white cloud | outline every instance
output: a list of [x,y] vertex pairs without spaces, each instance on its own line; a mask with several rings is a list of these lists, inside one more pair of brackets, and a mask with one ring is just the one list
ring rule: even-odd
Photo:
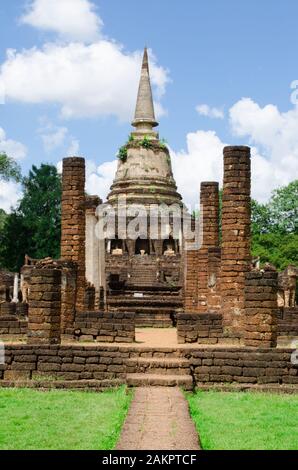
[[182,194],[185,204],[194,206],[199,204],[200,183],[203,181],[222,181],[222,156],[224,144],[219,138],[214,131],[199,131],[187,133],[186,140],[187,149],[177,152],[171,150],[172,164],[175,179],[177,183],[178,189]]
[[11,208],[11,207],[15,206],[18,201],[21,197],[21,186],[18,184],[14,182],[8,182],[0,181],[0,208],[4,209],[5,211],[9,213]]
[[[251,145],[252,165],[252,197],[261,202],[266,202],[269,198],[273,189],[287,184],[297,177],[298,159],[298,110],[295,108],[285,113],[281,113],[276,106],[269,105],[262,108],[251,100],[243,98],[230,108],[230,129],[232,134],[247,138],[247,144]],[[233,145],[233,138],[227,144],[221,140],[215,131],[199,131],[187,133],[186,140],[186,149],[178,151],[171,150],[172,166],[178,189],[182,194],[184,202],[194,208],[199,202],[200,182],[205,181],[218,181],[222,187],[223,173],[223,149],[225,145]],[[97,167],[95,162],[87,161],[87,191],[91,194],[97,194],[105,200],[114,178],[117,166],[117,160],[106,162]]]
[[95,6],[88,0],[32,0],[28,7],[26,12],[21,19],[22,23],[32,26],[41,30],[50,31],[57,33],[64,39],[79,41],[92,41],[98,39],[102,25],[102,21],[95,11]]
[[48,133],[42,134],[41,136],[46,152],[48,153],[57,148],[63,145],[66,137],[68,133],[68,129],[65,127],[57,127],[56,129]]
[[[61,113],[64,118],[102,116],[115,115],[121,120],[132,120],[139,80],[142,52],[125,53],[120,45],[107,40],[102,40],[89,45],[74,43],[62,45],[52,43],[44,45],[41,49],[34,48],[20,52],[13,50],[7,51],[7,58],[0,68],[0,77],[5,85],[7,101],[11,100],[26,103],[58,103],[61,107]],[[167,71],[156,63],[153,57],[151,61],[152,83],[160,97],[163,93],[166,85],[169,80]]]
[[[109,192],[114,179],[117,167],[118,160],[108,161],[98,166],[94,161],[90,160],[86,160],[86,184],[85,188],[87,193],[91,195],[96,195],[100,196],[103,201],[106,201],[106,198]],[[62,170],[63,164],[61,159],[56,165],[58,173],[62,175]]]
[[70,145],[67,151],[67,155],[71,156],[75,156],[78,155],[80,147],[80,144],[78,140],[76,139],[72,139],[70,143]]
[[63,163],[61,159],[56,165],[57,170],[58,174],[62,175],[63,165]]
[[17,141],[11,139],[7,139],[6,134],[6,133],[3,128],[0,127],[0,152],[5,152],[6,154],[14,159],[19,160],[24,158],[27,154],[27,148],[21,143]]
[[116,160],[105,162],[98,166],[93,162],[87,159],[86,166],[86,190],[89,194],[94,195],[98,195],[105,201],[108,194],[114,178],[116,171],[118,162]]
[[231,130],[234,135],[247,138],[249,144],[254,146],[252,152],[253,156],[252,160],[253,178],[253,195],[260,200],[264,201],[268,199],[272,190],[280,186],[285,185],[297,177],[298,159],[298,108],[296,107],[286,112],[280,112],[276,106],[271,104],[262,107],[249,98],[243,98],[230,108],[230,120]]
[[210,107],[210,106],[206,104],[196,105],[196,110],[199,114],[207,117],[220,119],[224,119],[224,114],[223,110],[215,107]]
[[[287,112],[281,113],[276,106],[270,104],[262,107],[248,98],[243,98],[233,105],[229,111],[231,134],[246,139],[246,144],[251,145],[252,165],[252,196],[260,202],[266,202],[269,198],[273,189],[287,184],[297,177],[298,159],[298,108],[294,108]],[[172,152],[173,171],[180,191],[186,203],[197,204],[199,197],[199,186],[201,181],[219,181],[222,186],[223,156],[223,148],[226,144],[220,139],[214,131],[199,131],[186,134],[186,150],[178,152]],[[233,146],[233,137],[229,143]]]

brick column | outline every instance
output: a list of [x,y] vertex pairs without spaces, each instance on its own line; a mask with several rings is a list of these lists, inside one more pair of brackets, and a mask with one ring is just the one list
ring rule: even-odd
[[73,334],[73,327],[75,319],[76,290],[76,286],[77,266],[75,263],[68,261],[63,261],[61,264],[62,269],[61,288],[61,334]]
[[221,311],[221,299],[220,286],[221,264],[221,249],[217,247],[210,247],[208,250],[208,260],[207,283],[207,298],[208,312],[212,313]]
[[198,250],[188,250],[186,249],[184,253],[184,259],[185,267],[184,265],[185,274],[185,278],[184,285],[185,283],[184,294],[184,306],[185,310],[189,312],[193,312],[197,311],[197,299],[198,279],[197,262],[198,254]]
[[251,184],[250,161],[250,148],[243,146],[230,146],[224,148],[224,175],[222,209],[222,240],[221,263],[221,300],[224,330],[225,335],[229,337],[241,338],[242,324],[244,313],[244,295],[245,273],[249,270],[250,256],[250,225],[251,207],[250,190]]
[[51,266],[46,266],[45,268],[33,267],[31,272],[30,291],[28,318],[28,336],[27,340],[28,344],[59,344],[61,335],[60,328],[61,296],[61,270]]
[[61,256],[63,260],[71,261],[77,263],[77,284],[76,309],[80,310],[84,309],[85,288],[85,159],[77,157],[63,159],[62,194],[62,214]]
[[201,182],[200,201],[200,223],[202,224],[203,234],[202,245],[198,251],[197,265],[198,277],[198,297],[197,312],[205,312],[208,310],[207,299],[208,288],[207,284],[208,270],[208,247],[218,247],[219,243],[219,199],[218,182]]
[[245,314],[244,337],[244,342],[246,346],[263,347],[276,347],[277,337],[277,314],[278,310],[277,299],[278,277],[278,273],[270,271],[264,272],[252,271],[245,274]]

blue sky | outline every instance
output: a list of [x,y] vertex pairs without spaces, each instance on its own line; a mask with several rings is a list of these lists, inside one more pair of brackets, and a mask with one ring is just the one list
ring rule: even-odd
[[[0,87],[5,88],[5,103],[0,106],[0,147],[19,160],[25,174],[33,164],[44,162],[56,164],[65,156],[74,153],[84,156],[88,161],[87,191],[105,196],[115,171],[115,154],[129,134],[137,88],[142,50],[145,44],[150,48],[152,80],[161,137],[165,137],[171,149],[174,173],[179,187],[187,203],[196,203],[200,181],[222,179],[222,148],[224,144],[248,144],[252,146],[253,196],[262,201],[267,200],[272,189],[297,178],[298,146],[298,107],[291,102],[291,83],[298,78],[297,61],[298,31],[297,27],[298,3],[294,0],[274,2],[268,0],[244,2],[233,0],[190,0],[183,2],[176,0],[152,0],[148,3],[132,0],[2,0],[0,4]],[[20,196],[20,189],[12,183],[0,183],[0,207],[9,208]]]

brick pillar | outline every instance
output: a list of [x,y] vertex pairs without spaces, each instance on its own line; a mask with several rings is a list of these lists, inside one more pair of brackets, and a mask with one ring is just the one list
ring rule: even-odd
[[62,194],[62,219],[61,252],[61,256],[63,260],[71,261],[77,263],[77,284],[76,309],[80,310],[84,309],[85,288],[85,159],[77,157],[63,159]]
[[197,265],[198,277],[198,297],[197,312],[205,312],[208,310],[207,299],[208,288],[207,284],[208,270],[208,247],[218,247],[219,243],[219,199],[218,182],[201,182],[200,201],[200,220],[203,230],[203,234],[202,245],[198,251]]
[[221,301],[220,286],[221,264],[221,249],[217,247],[210,247],[208,250],[208,260],[207,283],[207,298],[208,312],[221,312]]
[[250,161],[250,148],[243,146],[230,146],[224,148],[224,175],[222,209],[222,240],[221,263],[221,298],[224,332],[226,336],[230,337],[241,338],[243,315],[244,317],[244,295],[245,273],[249,270],[250,258],[250,227],[251,207],[250,190],[251,184]]
[[30,293],[28,317],[28,336],[27,340],[28,344],[60,344],[60,339],[61,335],[60,328],[61,298],[61,270],[51,266],[47,266],[44,268],[32,268],[30,284]]
[[185,283],[184,294],[184,307],[186,311],[191,312],[195,312],[197,309],[197,296],[198,280],[197,282],[198,277],[197,264],[198,250],[187,250],[186,248],[184,255],[184,259],[185,267],[184,265],[185,275],[185,280],[184,285]]
[[277,339],[277,314],[278,310],[277,299],[278,277],[278,273],[270,271],[264,272],[252,271],[245,274],[245,314],[244,337],[244,342],[246,346],[263,347],[276,347]]
[[67,261],[63,261],[61,265],[62,267],[61,290],[61,334],[69,334],[73,337],[73,327],[75,319],[76,293],[76,287],[77,265],[74,263]]

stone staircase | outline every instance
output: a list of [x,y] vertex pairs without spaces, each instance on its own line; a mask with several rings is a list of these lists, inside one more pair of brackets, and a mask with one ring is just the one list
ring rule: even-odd
[[169,356],[165,357],[138,357],[128,359],[126,365],[126,382],[129,387],[163,386],[170,387],[179,386],[190,392],[193,388],[193,379],[191,373],[189,362],[186,358],[180,357]]

